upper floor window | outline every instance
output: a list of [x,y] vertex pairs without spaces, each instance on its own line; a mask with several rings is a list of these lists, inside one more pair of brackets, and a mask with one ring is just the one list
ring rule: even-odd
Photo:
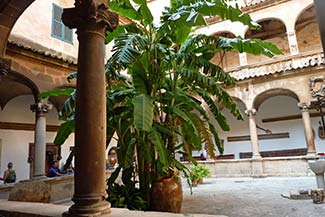
[[54,37],[63,41],[73,44],[73,34],[72,30],[65,26],[62,21],[61,16],[62,18],[63,8],[55,4],[53,4],[52,13],[52,34],[51,32],[52,37]]

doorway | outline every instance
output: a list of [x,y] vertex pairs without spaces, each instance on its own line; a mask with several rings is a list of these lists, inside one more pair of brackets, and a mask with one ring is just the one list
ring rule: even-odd
[[[45,170],[45,174],[47,177],[49,169],[51,165],[52,161],[61,159],[61,148],[53,143],[47,143],[46,146],[46,153]],[[29,153],[28,162],[30,165],[30,178],[34,177],[33,176],[34,169],[35,149],[35,145],[34,143],[30,143],[29,146]]]

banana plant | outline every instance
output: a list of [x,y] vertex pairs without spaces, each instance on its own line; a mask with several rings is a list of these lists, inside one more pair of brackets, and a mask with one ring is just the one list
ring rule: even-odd
[[[158,25],[154,24],[154,20],[146,0],[112,0],[109,4],[110,9],[131,20],[130,24],[119,26],[106,41],[114,40],[113,55],[107,62],[107,73],[121,73],[125,71],[130,75],[135,94],[132,100],[133,108],[133,121],[130,127],[133,133],[138,157],[140,186],[147,193],[151,181],[156,178],[169,176],[173,173],[172,168],[176,168],[186,172],[186,168],[174,158],[177,152],[181,153],[186,145],[199,150],[204,143],[208,148],[208,152],[213,158],[215,154],[215,144],[221,154],[223,151],[216,128],[211,121],[207,110],[203,109],[202,103],[206,104],[222,130],[228,131],[230,129],[226,119],[219,106],[221,105],[227,109],[238,119],[243,119],[236,104],[225,90],[223,86],[233,85],[236,81],[219,66],[212,64],[211,60],[219,50],[234,51],[265,55],[270,57],[282,53],[277,47],[270,43],[255,39],[231,38],[195,34],[195,28],[206,25],[205,16],[218,16],[224,19],[240,22],[252,29],[261,28],[247,14],[243,14],[240,10],[229,5],[223,0],[171,0],[170,5],[163,13]],[[187,153],[191,161],[191,153]]]
[[[222,19],[240,22],[252,29],[261,28],[247,14],[243,14],[240,10],[227,4],[225,0],[170,0],[170,7],[166,7],[160,19],[160,23],[155,25],[153,17],[146,0],[110,0],[109,9],[131,21],[125,25],[121,25],[112,32],[108,34],[107,43],[114,41],[113,54],[106,64],[106,73],[109,83],[107,93],[107,125],[108,143],[115,132],[118,136],[118,145],[119,163],[122,168],[128,168],[132,163],[136,152],[140,187],[147,201],[149,201],[149,187],[152,182],[162,177],[172,176],[175,168],[187,173],[187,168],[175,158],[175,153],[187,154],[190,160],[195,162],[190,153],[191,148],[200,150],[203,143],[207,146],[209,155],[215,157],[215,146],[222,153],[223,149],[220,143],[217,128],[212,123],[207,111],[201,105],[205,103],[222,130],[228,131],[230,128],[225,117],[220,109],[220,105],[229,110],[237,119],[241,120],[242,116],[236,104],[223,87],[235,84],[235,79],[228,74],[219,66],[212,64],[211,60],[219,50],[243,52],[265,55],[271,57],[282,53],[277,47],[270,43],[256,39],[244,39],[240,37],[229,38],[199,34],[195,34],[195,29],[207,25],[204,17],[213,16],[218,16]],[[69,127],[73,127],[73,115],[74,109],[65,109],[61,115],[68,121],[62,124],[56,138],[60,142],[66,138],[67,134],[72,132]],[[66,105],[74,106],[74,92],[71,92]],[[125,72],[130,76],[130,81],[120,79],[119,75]]]

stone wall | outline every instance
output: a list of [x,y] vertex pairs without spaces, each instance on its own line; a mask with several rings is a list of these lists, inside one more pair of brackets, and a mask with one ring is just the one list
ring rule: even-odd
[[[264,158],[260,160],[245,159],[237,160],[227,160],[205,161],[199,161],[199,164],[209,168],[211,173],[211,177],[252,177],[259,176],[257,177],[274,176],[284,176],[282,177],[291,176],[307,176],[312,175],[308,165],[308,160],[304,157],[282,157],[277,158]],[[189,163],[184,163],[191,168],[192,164]],[[258,168],[259,165],[261,169]]]

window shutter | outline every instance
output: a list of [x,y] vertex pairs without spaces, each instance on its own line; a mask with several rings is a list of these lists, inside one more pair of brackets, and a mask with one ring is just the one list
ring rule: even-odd
[[67,28],[69,27],[64,26],[64,40],[70,43],[72,43],[73,39],[73,34],[72,29]]
[[54,4],[53,3],[53,7],[52,30],[52,35],[55,37],[62,38],[63,36],[63,24],[61,18],[63,11],[64,10],[60,7]]

